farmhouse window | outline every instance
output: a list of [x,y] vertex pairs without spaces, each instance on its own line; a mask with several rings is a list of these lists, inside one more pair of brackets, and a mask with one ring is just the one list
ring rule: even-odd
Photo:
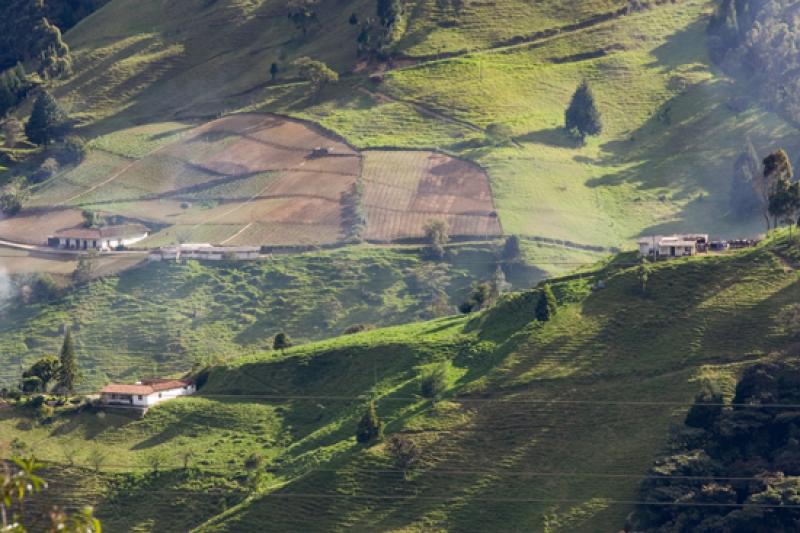
[[138,395],[138,400],[140,400],[140,402],[143,398],[143,396],[142,395]]

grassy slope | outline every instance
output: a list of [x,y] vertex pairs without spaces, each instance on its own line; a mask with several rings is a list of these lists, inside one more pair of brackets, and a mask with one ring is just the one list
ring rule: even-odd
[[[266,67],[274,60],[288,69],[281,75],[291,77],[290,60],[304,54],[325,60],[341,72],[354,68],[353,29],[345,21],[350,12],[369,17],[374,5],[359,1],[321,8],[321,25],[303,39],[285,18],[283,2],[226,0],[199,7],[186,0],[164,7],[154,2],[112,1],[66,35],[76,55],[76,74],[56,89],[84,121],[83,134],[91,138],[140,122],[153,122],[246,110],[276,111],[316,121],[360,147],[439,148],[476,161],[489,171],[505,231],[618,247],[643,232],[692,229],[730,237],[762,231],[757,217],[743,221],[727,212],[730,166],[749,135],[761,153],[779,145],[795,150],[795,130],[751,100],[747,110],[736,114],[727,105],[731,97],[741,98],[744,86],[736,86],[708,63],[704,27],[713,2],[702,0],[667,3],[578,30],[565,31],[528,45],[502,46],[511,39],[587,20],[618,9],[621,3],[608,0],[561,2],[468,2],[460,13],[450,3],[421,0],[409,6],[407,30],[396,51],[412,56],[459,52],[458,57],[399,65],[377,89],[390,96],[368,93],[376,89],[359,70],[314,103],[307,98],[302,84],[283,79],[277,84],[266,83]],[[581,78],[591,81],[606,125],[603,134],[583,147],[573,146],[560,129],[568,99]],[[508,123],[519,141],[507,148],[475,147],[483,142],[480,129],[493,122]],[[118,154],[99,161],[111,169]]]
[[[88,389],[105,383],[109,377],[126,378],[188,370],[191,364],[268,347],[272,336],[282,329],[299,341],[331,337],[354,323],[397,324],[431,317],[435,283],[447,292],[453,307],[464,300],[473,280],[488,279],[495,270],[496,253],[492,244],[454,246],[451,262],[438,264],[422,260],[419,248],[409,247],[396,250],[367,247],[276,257],[256,263],[214,264],[192,262],[188,265],[150,263],[77,289],[56,303],[12,308],[0,320],[0,384],[9,385],[17,381],[21,367],[44,354],[58,351],[63,325],[72,323]],[[509,271],[509,280],[518,289],[530,287],[546,273],[560,273],[597,258],[596,254],[553,246],[528,244],[525,250],[528,261],[547,263],[546,270],[520,265]]]
[[[251,355],[215,369],[200,396],[154,408],[142,422],[85,414],[59,417],[53,425],[40,425],[8,410],[0,422],[3,435],[37,443],[34,450],[45,459],[62,461],[62,447],[85,446],[88,439],[115,456],[113,471],[140,471],[147,455],[168,449],[170,473],[136,482],[184,498],[185,506],[199,506],[199,489],[175,488],[182,483],[197,487],[205,475],[181,473],[175,451],[188,446],[197,453],[196,464],[234,505],[201,528],[205,530],[254,530],[266,523],[280,531],[357,529],[362,530],[460,530],[612,531],[620,528],[631,506],[614,502],[635,500],[639,478],[665,441],[669,424],[680,418],[704,379],[715,379],[727,388],[741,367],[793,345],[776,320],[776,315],[800,296],[795,267],[800,265],[797,243],[788,247],[784,235],[756,249],[726,256],[676,260],[659,264],[651,275],[646,297],[641,295],[635,269],[624,266],[631,258],[625,255],[595,276],[606,281],[604,290],[588,291],[589,279],[554,283],[563,305],[555,319],[543,325],[531,320],[536,292],[516,293],[481,315],[402,326],[298,347],[279,358],[273,354]],[[424,450],[418,467],[405,481],[380,445],[364,449],[353,441],[352,431],[368,397],[374,396],[389,434],[404,432]],[[100,502],[99,510],[112,526],[119,525],[118,512],[126,512],[125,528],[187,528],[221,509],[216,503],[188,521],[159,512],[177,505],[167,497],[152,505],[152,499]],[[434,405],[418,397],[417,368],[442,360],[450,361],[449,388],[444,400]],[[258,491],[245,498],[235,482],[248,452],[258,450],[268,458],[269,472]],[[229,486],[218,480],[219,472],[228,472]],[[615,404],[619,401],[645,402],[637,406]],[[76,462],[86,464],[82,450]]]

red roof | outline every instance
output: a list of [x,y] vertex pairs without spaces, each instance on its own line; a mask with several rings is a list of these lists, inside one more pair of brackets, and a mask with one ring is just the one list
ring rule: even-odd
[[191,380],[173,379],[148,379],[136,384],[109,384],[100,391],[102,393],[148,395],[157,392],[185,387],[192,384]]

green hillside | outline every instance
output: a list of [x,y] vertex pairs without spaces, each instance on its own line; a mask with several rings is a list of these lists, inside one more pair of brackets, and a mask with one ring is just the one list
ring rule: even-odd
[[[756,248],[726,255],[680,259],[654,265],[644,295],[631,256],[623,254],[588,277],[552,281],[561,309],[545,324],[533,318],[539,290],[514,293],[480,315],[446,318],[343,337],[290,349],[286,354],[253,354],[214,368],[199,395],[154,408],[140,421],[87,409],[72,415],[66,407],[50,421],[39,422],[23,408],[0,411],[3,440],[22,439],[40,458],[62,464],[66,453],[76,465],[62,485],[52,484],[60,499],[71,504],[93,500],[110,530],[257,530],[265,524],[280,531],[335,530],[456,530],[613,531],[621,528],[636,499],[640,479],[667,441],[670,424],[681,420],[695,393],[710,381],[730,395],[736,375],[747,365],[790,352],[795,342],[776,317],[800,296],[796,269],[800,264],[797,244],[782,233]],[[386,436],[406,435],[422,450],[419,461],[404,475],[388,455],[385,442],[367,447],[354,443],[354,428],[371,397],[386,425]],[[448,362],[448,389],[435,404],[419,396],[419,371],[442,361]],[[253,451],[263,456],[266,469],[256,481],[245,465]],[[91,473],[89,456],[96,449],[108,455],[98,475]],[[76,493],[69,488],[84,476],[96,480]],[[179,451],[193,450],[190,469],[183,469]],[[161,456],[158,474],[152,473],[152,457]],[[600,280],[603,288],[590,290]]]
[[[353,12],[363,21],[374,14],[372,2],[318,3],[318,21],[305,36],[287,19],[284,2],[229,0],[202,3],[182,0],[164,5],[153,1],[113,0],[66,33],[75,59],[75,74],[55,83],[54,90],[81,123],[78,133],[93,140],[89,161],[77,173],[67,169],[51,181],[102,182],[114,167],[116,158],[137,155],[170,139],[156,132],[181,132],[175,121],[209,118],[240,111],[271,111],[314,121],[340,135],[358,148],[438,149],[476,162],[488,171],[500,221],[506,233],[570,240],[574,242],[625,247],[640,233],[693,230],[731,238],[763,232],[758,216],[745,220],[727,207],[732,165],[749,136],[761,155],[779,145],[796,152],[796,129],[748,95],[752,87],[746,81],[729,79],[709,62],[706,27],[713,1],[653,2],[638,10],[616,1],[587,0],[570,2],[411,2],[405,11],[404,33],[391,48],[397,60],[391,65],[358,62],[355,52],[356,27],[346,21]],[[562,130],[563,112],[575,87],[584,79],[593,87],[604,124],[603,134],[578,147]],[[342,80],[314,100],[296,77],[292,60],[306,55],[325,61],[343,75]],[[509,126],[516,137],[510,146],[487,145],[483,129],[497,123]],[[133,125],[155,133],[148,138],[115,137],[115,133]],[[267,69],[275,61],[281,68],[277,81],[270,83]],[[47,196],[38,195],[32,204],[47,205]],[[367,78],[379,73],[382,84]]]
[[[150,263],[79,287],[57,301],[11,307],[0,314],[0,356],[4,362],[0,375],[0,387],[17,384],[22,370],[44,354],[58,352],[65,324],[73,329],[84,373],[83,389],[89,391],[106,383],[109,378],[128,378],[185,371],[203,362],[231,358],[271,346],[272,336],[283,330],[299,343],[339,335],[346,327],[356,324],[390,325],[404,323],[454,312],[456,306],[465,300],[473,282],[491,279],[499,262],[497,244],[452,245],[447,262],[426,261],[424,251],[415,246],[396,249],[369,247],[291,255],[277,255],[264,261],[235,263]],[[527,242],[523,249],[528,264],[542,263],[542,269],[521,263],[505,266],[508,282],[517,290],[531,287],[544,276],[562,273],[599,257],[598,253]]]

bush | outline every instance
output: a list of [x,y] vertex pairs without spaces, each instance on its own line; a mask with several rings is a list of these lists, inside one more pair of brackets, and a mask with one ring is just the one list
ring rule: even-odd
[[420,393],[426,398],[438,398],[447,390],[447,377],[448,369],[447,364],[443,362],[432,368],[428,368],[420,374]]
[[350,326],[349,326],[343,331],[343,335],[349,335],[372,330],[376,329],[376,326],[372,324],[355,324]]
[[513,140],[513,136],[511,128],[505,124],[493,123],[486,128],[486,139],[487,143],[496,146],[501,146],[510,144]]
[[79,164],[85,159],[87,152],[85,140],[77,136],[68,136],[65,140],[58,155],[59,161],[63,164]]
[[383,424],[377,416],[375,405],[371,402],[359,423],[356,432],[356,441],[362,444],[366,444],[383,438]]
[[411,438],[403,435],[394,435],[389,439],[387,448],[393,459],[397,467],[406,473],[421,457],[421,450]]
[[50,178],[58,172],[60,168],[58,161],[54,157],[49,157],[28,177],[28,181],[33,184],[40,183]]
[[10,216],[16,215],[22,208],[25,195],[23,191],[17,187],[13,186],[7,186],[0,194],[0,213]]

